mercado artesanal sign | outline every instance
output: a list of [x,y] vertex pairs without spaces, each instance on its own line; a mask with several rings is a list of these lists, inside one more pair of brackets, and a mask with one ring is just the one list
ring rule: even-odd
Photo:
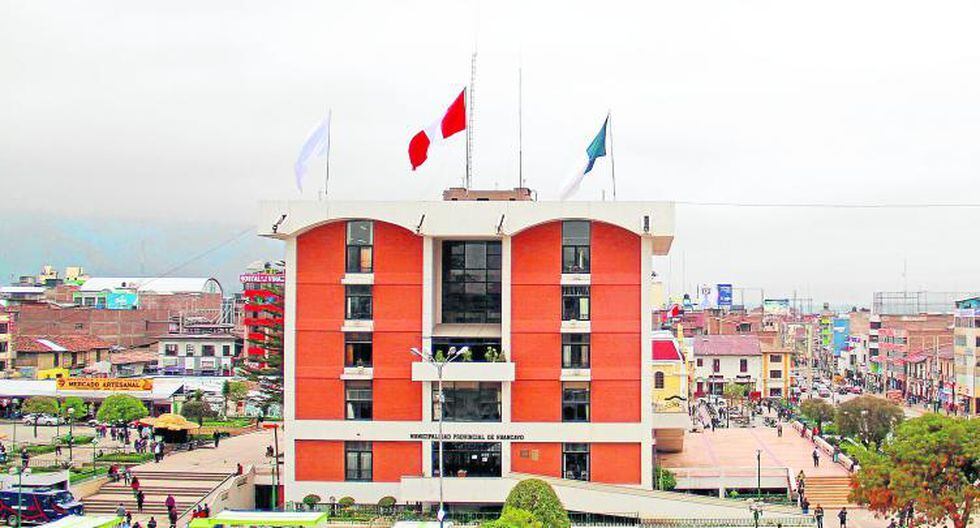
[[153,380],[145,378],[84,378],[63,377],[56,379],[56,386],[57,390],[77,390],[100,391],[152,391],[153,387]]

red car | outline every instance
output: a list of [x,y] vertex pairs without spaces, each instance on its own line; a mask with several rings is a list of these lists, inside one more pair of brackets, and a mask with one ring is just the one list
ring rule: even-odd
[[863,389],[861,387],[857,386],[852,386],[849,388],[849,392],[853,394],[861,394],[863,393]]

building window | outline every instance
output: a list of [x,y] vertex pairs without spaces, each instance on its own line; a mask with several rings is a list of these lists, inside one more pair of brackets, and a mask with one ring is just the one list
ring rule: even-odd
[[178,356],[178,344],[164,344],[164,356]]
[[372,382],[368,380],[366,381],[359,380],[357,381],[345,381],[346,420],[371,420],[373,415],[373,405]]
[[770,379],[781,379],[782,377],[782,371],[780,370],[770,370]]
[[720,359],[713,359],[712,362],[712,371],[715,373],[719,373],[721,369],[720,368]]
[[589,368],[590,346],[590,334],[562,334],[562,368]]
[[654,377],[655,389],[665,389],[665,377],[663,371],[656,371]]
[[370,320],[372,317],[372,285],[345,285],[346,305],[346,312],[345,317],[349,320]]
[[348,221],[347,226],[346,269],[347,273],[373,273],[373,222],[369,221]]
[[215,349],[214,345],[202,345],[202,356],[205,357],[214,357],[215,355]]
[[59,353],[55,352],[52,355],[53,360],[52,363],[53,367],[58,367],[60,366],[60,362]]
[[84,329],[84,323],[75,323],[75,327],[74,325],[75,330],[80,330]]
[[563,221],[562,226],[562,273],[590,273],[590,221]]
[[739,371],[742,373],[746,373],[748,370],[748,360],[744,358],[740,358],[742,359],[739,359]]
[[[459,381],[459,382],[443,382],[444,406],[444,420],[448,422],[501,422],[501,382],[491,382]],[[433,383],[432,415],[434,420],[438,420],[440,416],[440,407],[438,401],[438,385]]]
[[444,241],[442,248],[443,252],[442,323],[499,323],[501,319],[501,245],[499,241]]
[[7,334],[8,332],[8,323],[0,323],[0,334]]
[[590,446],[586,443],[564,443],[562,447],[563,449],[563,474],[565,479],[587,481],[589,480],[589,462]]
[[372,481],[373,455],[371,442],[353,441],[349,441],[345,443],[345,473],[347,481]]
[[185,355],[188,356],[193,356],[195,351],[195,346],[192,344],[186,344],[185,347]]
[[232,356],[231,345],[222,345],[222,352],[223,356],[229,357]]
[[8,350],[8,342],[6,341],[0,341],[0,353],[6,353]]
[[[502,473],[501,454],[501,442],[443,442],[443,465],[446,476],[453,477],[501,477]],[[438,457],[439,449],[438,442],[432,442],[432,476],[439,476],[439,468]]]
[[699,367],[703,367],[703,359],[701,358],[697,358],[696,361],[696,366]]
[[562,321],[588,321],[590,318],[590,286],[562,286]]
[[565,422],[589,422],[590,392],[589,382],[566,382],[562,384],[562,420]]
[[372,367],[372,353],[373,349],[372,334],[368,333],[347,333],[345,336],[345,367]]
[[776,397],[778,398],[783,396],[782,389],[783,388],[770,388],[769,391],[769,396],[772,397]]
[[773,363],[781,363],[781,356],[777,354],[771,354],[770,357],[770,362]]

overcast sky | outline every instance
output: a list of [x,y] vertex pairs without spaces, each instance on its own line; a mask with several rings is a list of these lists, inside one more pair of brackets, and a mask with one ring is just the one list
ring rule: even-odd
[[[34,270],[21,268],[44,258],[62,267],[74,259],[102,274],[107,263],[159,273],[249,226],[259,199],[298,198],[291,167],[305,135],[330,107],[333,111],[330,195],[338,199],[439,199],[441,189],[462,180],[464,137],[453,137],[413,174],[406,153],[409,137],[436,118],[469,80],[471,51],[478,48],[475,96],[474,187],[516,186],[518,67],[523,69],[524,175],[542,199],[553,199],[611,108],[619,199],[787,203],[905,203],[980,202],[976,186],[980,154],[980,5],[975,2],[830,1],[466,2],[68,1],[0,0],[0,223],[0,276]],[[738,287],[764,287],[767,296],[811,296],[818,301],[869,304],[873,290],[910,288],[942,291],[980,289],[980,245],[975,242],[980,209],[822,209],[679,206],[673,255],[656,263],[675,293],[700,283],[733,282]],[[93,227],[74,243],[90,250],[60,253],[61,242],[33,239],[10,227],[14,221],[56,230],[77,218]],[[151,239],[161,257],[134,261],[141,234],[119,234],[119,224],[167,228],[169,235]],[[609,186],[609,159],[600,160],[576,199],[598,199]],[[276,252],[277,246],[247,241],[241,259]],[[323,175],[319,167],[310,175],[307,197],[312,199]],[[221,262],[228,274],[247,263]]]

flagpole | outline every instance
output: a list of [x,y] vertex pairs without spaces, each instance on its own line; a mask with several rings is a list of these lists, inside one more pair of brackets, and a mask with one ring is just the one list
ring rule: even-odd
[[473,149],[472,145],[474,113],[475,108],[474,99],[475,74],[477,53],[474,47],[471,59],[471,77],[470,84],[467,89],[465,100],[465,105],[467,114],[466,135],[466,167],[464,183],[464,188],[468,190],[470,187],[472,179],[472,155]]
[[616,191],[615,168],[615,161],[613,145],[613,138],[611,114],[611,109],[607,114],[608,129],[609,135],[609,145],[611,165],[612,193],[612,197],[613,201],[616,201]]
[[519,66],[518,92],[518,100],[519,150],[519,188],[524,188],[523,175],[523,160],[522,137],[522,123],[523,125],[522,116],[522,68]]
[[327,150],[325,164],[325,176],[323,197],[325,201],[327,198],[330,170],[330,165],[331,137],[330,139],[332,116],[332,109],[328,110],[327,129]]

